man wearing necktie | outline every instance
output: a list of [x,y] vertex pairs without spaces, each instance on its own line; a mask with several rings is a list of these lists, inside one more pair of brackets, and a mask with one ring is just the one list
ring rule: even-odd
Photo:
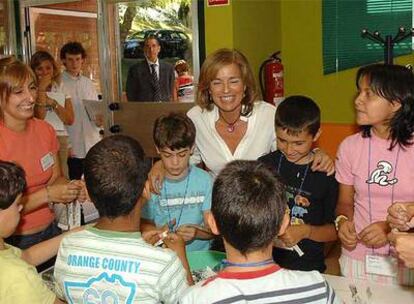
[[128,101],[152,101],[156,102],[175,101],[177,100],[177,94],[175,90],[175,76],[173,66],[158,59],[158,55],[161,49],[160,44],[156,36],[150,35],[145,38],[144,47],[145,60],[134,65],[129,70],[126,85],[126,92]]

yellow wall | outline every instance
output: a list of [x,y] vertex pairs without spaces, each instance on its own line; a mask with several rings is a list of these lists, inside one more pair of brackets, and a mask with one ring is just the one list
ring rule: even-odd
[[[249,58],[256,77],[261,62],[274,51],[281,49],[283,63],[285,67],[285,95],[300,94],[306,95],[315,99],[321,107],[323,121],[334,123],[353,123],[354,119],[352,101],[355,91],[354,79],[357,69],[352,69],[328,75],[323,75],[322,40],[322,0],[232,0],[231,5],[222,7],[206,7],[205,13],[206,19],[206,50],[207,54],[220,47],[237,47]],[[413,63],[414,56],[410,55],[397,58],[395,62],[400,64]]]

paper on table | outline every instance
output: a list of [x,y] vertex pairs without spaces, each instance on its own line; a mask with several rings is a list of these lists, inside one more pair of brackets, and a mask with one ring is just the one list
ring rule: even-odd
[[83,102],[86,112],[90,121],[94,122],[98,127],[99,125],[99,121],[98,123],[97,118],[102,118],[104,109],[103,104],[101,101],[95,100],[90,100],[84,99]]
[[[64,131],[65,129],[63,122],[61,120],[54,111],[47,111],[46,114],[45,119],[48,123],[52,125],[56,131]],[[65,105],[65,96],[63,93],[57,92],[46,92],[47,97],[56,101],[60,106],[64,107]]]

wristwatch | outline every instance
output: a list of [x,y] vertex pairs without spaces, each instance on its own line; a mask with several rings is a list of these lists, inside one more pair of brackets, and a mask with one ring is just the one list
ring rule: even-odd
[[344,215],[338,215],[335,220],[334,223],[336,231],[340,230],[339,229],[339,223],[342,219],[347,220],[348,220],[348,217]]

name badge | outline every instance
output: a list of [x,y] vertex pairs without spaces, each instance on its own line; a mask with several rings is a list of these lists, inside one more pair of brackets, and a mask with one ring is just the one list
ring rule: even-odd
[[41,158],[40,163],[41,161],[42,170],[45,171],[52,167],[54,164],[54,159],[52,154],[51,153],[47,153],[46,155]]
[[396,277],[398,270],[398,261],[395,257],[372,254],[367,254],[365,258],[365,267],[366,273],[371,274],[386,276]]

